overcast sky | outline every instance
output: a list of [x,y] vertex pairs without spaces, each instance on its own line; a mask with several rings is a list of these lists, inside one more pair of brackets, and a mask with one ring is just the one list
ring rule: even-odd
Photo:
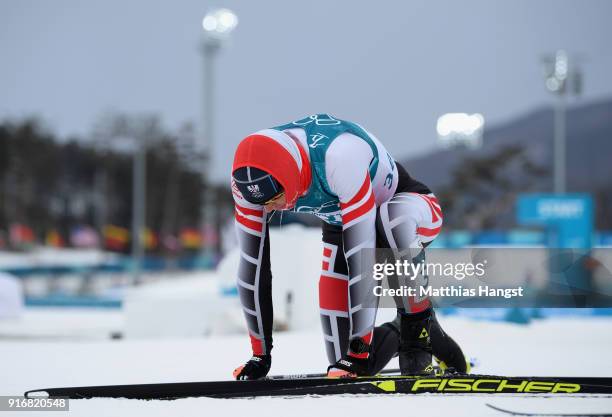
[[318,111],[359,122],[378,136],[398,159],[423,152],[436,145],[435,123],[438,116],[447,112],[482,112],[490,126],[551,102],[543,86],[540,55],[561,48],[582,56],[585,79],[584,101],[612,96],[612,0],[538,0],[351,1],[313,0],[304,1],[258,0],[224,1],[85,0],[0,0],[0,118],[39,114],[55,132],[63,136],[90,133],[93,124],[104,112],[158,113],[172,129],[189,120],[200,124],[202,67],[198,47],[201,34],[201,18],[208,9],[221,6],[233,9],[241,20],[230,44],[219,56],[215,178],[228,178],[233,150],[240,139],[248,133]]

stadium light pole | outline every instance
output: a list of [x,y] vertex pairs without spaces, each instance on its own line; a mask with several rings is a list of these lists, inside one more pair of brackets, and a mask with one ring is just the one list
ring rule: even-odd
[[566,97],[571,87],[575,95],[579,95],[581,91],[581,82],[582,78],[581,71],[577,67],[570,71],[569,60],[567,53],[563,50],[558,50],[554,56],[548,56],[543,59],[545,78],[545,82],[547,90],[555,95],[557,99],[555,103],[554,110],[553,169],[553,189],[555,193],[561,194],[566,192],[566,167],[567,163],[566,148]]
[[[215,126],[215,87],[216,83],[215,70],[215,64],[216,58],[221,48],[229,39],[230,34],[236,27],[238,23],[238,17],[230,10],[222,8],[213,10],[207,13],[202,20],[203,35],[201,47],[203,62],[203,97],[201,134],[204,144],[204,158],[202,170],[203,189],[202,193],[201,212],[202,232],[207,232],[217,219],[217,206],[211,191],[214,189],[211,178],[213,170],[214,157],[213,159]],[[202,244],[202,253],[207,259],[216,251],[211,245]]]

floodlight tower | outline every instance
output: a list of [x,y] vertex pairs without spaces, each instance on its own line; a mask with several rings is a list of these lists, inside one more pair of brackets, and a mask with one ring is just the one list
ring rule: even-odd
[[[217,220],[217,203],[214,199],[212,179],[214,158],[213,154],[214,150],[215,118],[215,88],[216,84],[215,69],[215,62],[219,52],[229,39],[231,33],[236,27],[238,23],[238,17],[230,10],[223,8],[213,10],[207,13],[202,20],[203,35],[201,45],[201,50],[203,62],[203,96],[201,136],[204,142],[204,158],[202,170],[203,184],[201,207],[202,237],[213,228]],[[208,260],[216,252],[215,248],[203,240],[202,245],[203,254]]]
[[554,130],[553,153],[553,189],[555,193],[561,194],[566,192],[566,166],[567,162],[566,151],[566,97],[570,91],[575,95],[580,95],[582,87],[582,73],[578,67],[570,69],[568,54],[563,50],[559,50],[553,55],[544,57],[542,61],[544,66],[545,83],[547,90],[554,94],[557,98],[554,109]]

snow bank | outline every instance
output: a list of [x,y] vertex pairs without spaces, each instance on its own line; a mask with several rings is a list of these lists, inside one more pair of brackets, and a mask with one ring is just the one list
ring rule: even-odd
[[[238,248],[233,248],[221,262],[214,273],[180,273],[163,281],[147,284],[128,290],[124,302],[127,337],[195,337],[212,333],[247,332],[235,287],[240,254]],[[296,225],[284,227],[272,229],[270,237],[273,281],[273,298],[275,322],[277,327],[296,329],[319,329],[317,282],[320,274],[322,246],[320,230]]]
[[98,265],[118,259],[118,255],[95,249],[80,249],[39,247],[27,252],[12,252],[0,251],[0,269],[9,269],[28,268],[45,266],[76,267],[89,267]]
[[0,319],[13,318],[19,317],[23,312],[24,302],[24,298],[22,285],[18,278],[6,273],[0,271]]
[[[199,337],[212,333],[216,329],[219,333],[243,330],[241,311],[238,301],[233,297],[223,297],[216,273],[201,272],[176,274],[170,278],[128,289],[123,302],[123,310],[125,317],[124,335],[129,338]],[[223,328],[219,323],[226,323]]]

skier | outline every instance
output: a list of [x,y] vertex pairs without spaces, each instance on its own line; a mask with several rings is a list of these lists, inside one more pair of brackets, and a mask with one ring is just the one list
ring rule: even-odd
[[267,216],[278,209],[313,214],[323,220],[323,260],[319,286],[319,307],[329,363],[328,377],[375,375],[397,354],[403,376],[432,373],[432,354],[445,366],[461,373],[469,371],[465,358],[457,343],[444,332],[437,321],[429,300],[412,297],[399,306],[395,320],[375,328],[376,309],[360,304],[371,292],[373,280],[361,279],[360,250],[364,248],[424,248],[438,235],[442,224],[442,213],[438,201],[428,187],[412,178],[391,156],[377,138],[358,124],[338,119],[328,114],[317,114],[283,125],[259,131],[243,139],[237,147],[233,164],[231,185],[235,203],[235,222],[241,254],[237,283],[251,341],[252,358],[234,371],[234,377],[241,380],[263,378],[271,367],[272,315],[270,247]]

